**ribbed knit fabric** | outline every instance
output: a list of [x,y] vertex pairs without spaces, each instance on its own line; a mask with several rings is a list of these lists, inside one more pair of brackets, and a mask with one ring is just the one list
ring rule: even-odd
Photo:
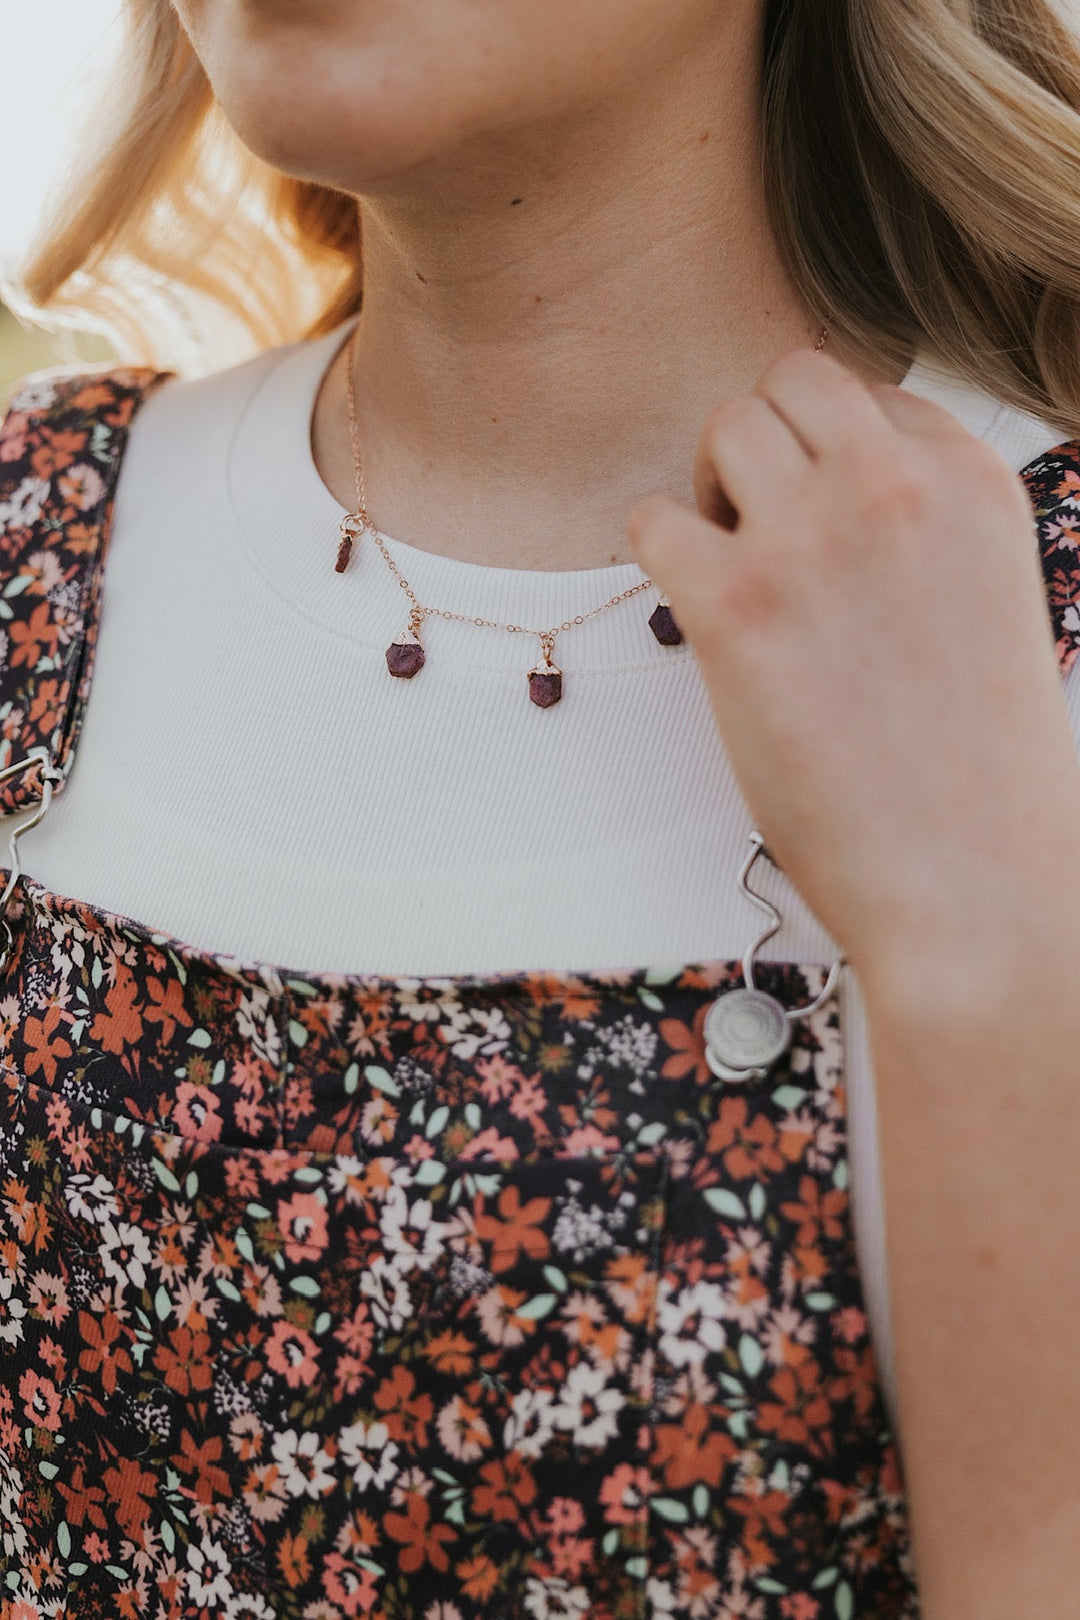
[[[424,628],[429,664],[412,682],[389,677],[383,651],[405,622],[406,601],[369,541],[343,576],[333,571],[341,509],[321,482],[310,453],[310,419],[317,388],[344,331],[203,380],[168,383],[137,417],[121,478],[92,693],[73,775],[51,813],[23,844],[26,869],[54,891],[124,913],[199,947],[306,969],[403,975],[663,965],[740,956],[760,923],[735,886],[751,822],[712,722],[704,687],[688,648],[662,649],[646,626],[652,595],[636,598],[558,639],[566,696],[547,712],[528,703],[525,673],[537,656],[531,640],[440,621]],[[554,573],[476,567],[387,541],[423,601],[486,617],[542,626],[590,609],[641,577],[634,565]],[[849,974],[842,990],[847,1045],[853,1200],[860,1263],[886,1395],[895,1403],[876,1116],[863,1006]],[[922,355],[903,385],[946,406],[1018,469],[1064,436],[937,372]],[[786,920],[765,954],[788,960],[828,961],[833,946],[783,878],[773,872],[768,884]],[[1080,733],[1080,668],[1066,691]]]

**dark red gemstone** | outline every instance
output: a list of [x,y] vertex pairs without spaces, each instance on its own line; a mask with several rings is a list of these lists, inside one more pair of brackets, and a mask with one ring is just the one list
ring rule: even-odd
[[681,644],[684,638],[675,620],[670,607],[661,602],[655,609],[648,621],[651,630],[659,643],[666,646],[673,646]]
[[335,566],[335,571],[342,572],[347,568],[353,548],[353,539],[351,535],[344,534],[339,544]]
[[539,707],[546,708],[558,703],[562,696],[562,675],[560,671],[554,670],[550,672],[534,672],[529,674],[529,694],[531,701]]
[[425,655],[423,647],[417,642],[393,642],[386,652],[387,665],[391,675],[404,678],[412,678],[425,664]]

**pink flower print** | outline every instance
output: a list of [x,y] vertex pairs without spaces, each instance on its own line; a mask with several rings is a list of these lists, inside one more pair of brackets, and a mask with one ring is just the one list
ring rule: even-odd
[[317,1373],[319,1349],[312,1337],[306,1330],[285,1320],[277,1320],[271,1337],[266,1346],[266,1358],[272,1370],[282,1375],[291,1389],[309,1385]]
[[285,1241],[285,1255],[290,1262],[315,1261],[320,1257],[327,1244],[327,1217],[324,1205],[314,1194],[300,1193],[287,1200],[278,1200],[278,1223]]
[[220,1139],[222,1127],[218,1098],[207,1088],[194,1085],[186,1081],[177,1086],[175,1102],[175,1118],[180,1135],[202,1142],[214,1142]]
[[33,1370],[27,1369],[20,1379],[19,1392],[27,1419],[34,1427],[56,1433],[59,1429],[61,1404],[59,1392],[51,1379],[43,1378]]

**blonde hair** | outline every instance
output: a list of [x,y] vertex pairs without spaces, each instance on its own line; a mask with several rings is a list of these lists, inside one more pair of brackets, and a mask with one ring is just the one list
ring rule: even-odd
[[[796,285],[841,338],[902,368],[920,345],[999,399],[1080,436],[1080,41],[1059,0],[765,0],[762,81],[763,179],[774,229]],[[353,198],[326,187],[285,177],[247,153],[224,123],[204,74],[168,0],[127,0],[124,51],[95,127],[108,124],[53,212],[21,272],[21,307],[58,319],[95,320],[130,350],[161,362],[175,361],[179,312],[198,310],[198,324],[259,348],[330,330],[361,307],[362,272],[358,209]]]

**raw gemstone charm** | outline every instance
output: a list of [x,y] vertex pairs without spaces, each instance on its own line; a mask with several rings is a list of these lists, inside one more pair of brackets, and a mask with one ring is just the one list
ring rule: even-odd
[[552,660],[553,638],[544,637],[541,641],[543,660],[528,673],[529,699],[536,705],[542,708],[550,707],[559,702],[562,696],[562,673]]
[[662,597],[648,621],[649,626],[658,642],[666,646],[673,646],[681,644],[684,638],[673,616],[670,605],[666,598]]
[[410,679],[422,668],[425,662],[425,651],[416,632],[411,626],[389,646],[386,652],[386,659],[389,672],[392,676]]
[[363,520],[356,514],[347,514],[341,519],[340,530],[341,534],[335,564],[335,572],[344,572],[349,563],[356,541],[363,532],[364,526]]
[[556,669],[546,670],[542,668],[529,673],[529,695],[532,702],[542,708],[550,707],[560,701],[562,696],[562,672]]

